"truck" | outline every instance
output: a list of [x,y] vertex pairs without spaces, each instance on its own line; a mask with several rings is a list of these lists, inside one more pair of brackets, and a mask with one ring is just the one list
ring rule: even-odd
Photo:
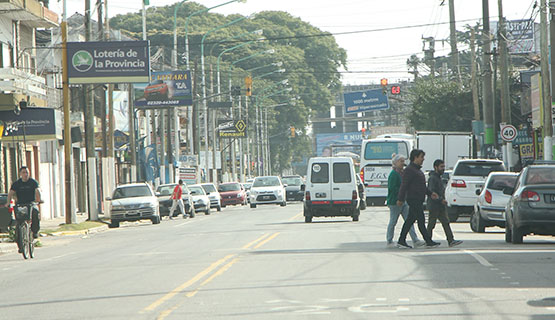
[[415,134],[416,144],[416,148],[423,150],[426,154],[424,163],[422,169],[425,172],[434,170],[433,163],[436,159],[441,159],[445,161],[446,170],[452,170],[459,159],[468,158],[472,158],[473,154],[473,136],[471,132],[417,131]]

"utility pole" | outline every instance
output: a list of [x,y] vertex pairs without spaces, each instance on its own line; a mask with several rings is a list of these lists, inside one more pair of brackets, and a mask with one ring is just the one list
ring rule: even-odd
[[540,63],[542,83],[543,131],[544,153],[544,160],[552,160],[553,156],[552,149],[553,149],[552,142],[553,129],[552,120],[552,107],[550,103],[552,101],[549,68],[549,54],[548,43],[547,9],[546,0],[541,0],[540,13],[540,43],[541,59]]
[[[435,51],[435,41],[434,37],[428,37],[426,38],[422,38],[423,42],[423,50],[425,55],[424,57],[424,61],[428,66],[430,69],[430,74],[433,79],[435,76],[435,59],[434,55]],[[343,120],[343,129],[345,129],[345,123]],[[426,42],[428,42],[428,49],[426,49]]]
[[[549,2],[550,24],[550,42],[554,47],[555,43],[555,0],[550,0]],[[552,109],[555,104],[554,98],[555,96],[555,81],[551,81],[551,93],[552,93],[551,97],[551,101]],[[555,62],[552,57],[551,68],[551,76],[555,75]]]
[[70,96],[68,79],[67,60],[67,27],[66,0],[63,3],[64,8],[61,26],[62,38],[62,58],[63,96],[64,124],[64,157],[65,167],[64,165],[65,172],[65,216],[66,224],[71,224],[74,222],[73,215],[73,206],[72,191],[73,187],[72,182],[72,172],[71,168],[72,162],[72,151],[70,117]]
[[449,0],[449,5],[450,27],[450,35],[451,57],[451,65],[452,63],[451,69],[455,78],[461,83],[460,75],[459,58],[457,46],[456,24],[455,15],[454,0]]
[[470,43],[471,55],[471,80],[472,96],[474,111],[474,120],[478,121],[480,120],[479,99],[478,92],[477,69],[476,53],[475,38],[475,31],[472,27],[471,32],[471,39]]
[[482,40],[483,68],[482,66],[483,74],[483,105],[484,117],[485,139],[484,143],[487,149],[489,148],[493,148],[494,143],[493,112],[493,96],[492,77],[491,54],[492,56],[491,47],[491,42],[489,12],[489,0],[482,0],[483,22]]
[[[511,124],[511,110],[509,86],[508,61],[506,30],[506,22],[503,15],[502,0],[498,0],[499,21],[498,32],[498,38],[499,58],[500,62],[499,66],[500,70],[501,90],[501,123]],[[509,169],[512,167],[512,142],[505,142],[503,145],[503,159]]]

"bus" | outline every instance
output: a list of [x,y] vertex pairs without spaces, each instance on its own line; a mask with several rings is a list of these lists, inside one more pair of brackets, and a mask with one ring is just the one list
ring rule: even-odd
[[392,158],[393,154],[399,154],[408,159],[410,151],[414,148],[414,140],[411,135],[403,135],[403,137],[398,138],[391,135],[384,135],[373,139],[363,140],[361,147],[360,166],[360,176],[365,186],[366,194],[366,205],[381,206],[385,205],[388,191],[388,178],[389,174],[392,169]]

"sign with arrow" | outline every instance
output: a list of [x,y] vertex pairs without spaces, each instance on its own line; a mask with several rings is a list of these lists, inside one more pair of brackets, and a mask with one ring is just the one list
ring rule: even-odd
[[247,122],[243,119],[238,120],[218,120],[218,125],[216,129],[220,138],[247,138]]
[[344,93],[345,112],[346,114],[353,113],[368,111],[382,110],[389,109],[388,97],[384,93],[382,89],[373,89],[375,90],[370,90],[355,92]]

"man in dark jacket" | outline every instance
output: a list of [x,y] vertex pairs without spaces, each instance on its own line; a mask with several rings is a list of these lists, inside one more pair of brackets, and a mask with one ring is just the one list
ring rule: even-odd
[[432,239],[433,235],[433,230],[436,224],[436,220],[440,220],[446,235],[447,241],[450,247],[458,245],[463,242],[459,240],[455,240],[449,224],[449,220],[446,212],[445,187],[441,178],[445,170],[444,160],[438,159],[433,162],[434,171],[430,172],[428,183],[428,188],[429,192],[434,192],[439,195],[437,199],[428,198],[427,205],[429,212],[427,231]]
[[406,199],[409,206],[409,214],[403,225],[401,233],[399,237],[398,244],[398,248],[411,248],[406,242],[406,236],[414,222],[418,221],[418,227],[426,243],[427,247],[435,247],[440,244],[433,241],[426,229],[424,212],[423,211],[423,205],[426,195],[431,196],[433,200],[438,198],[438,195],[428,190],[424,173],[420,170],[424,161],[425,151],[418,149],[413,149],[410,154],[410,164],[405,168],[400,189],[397,203],[400,207]]

